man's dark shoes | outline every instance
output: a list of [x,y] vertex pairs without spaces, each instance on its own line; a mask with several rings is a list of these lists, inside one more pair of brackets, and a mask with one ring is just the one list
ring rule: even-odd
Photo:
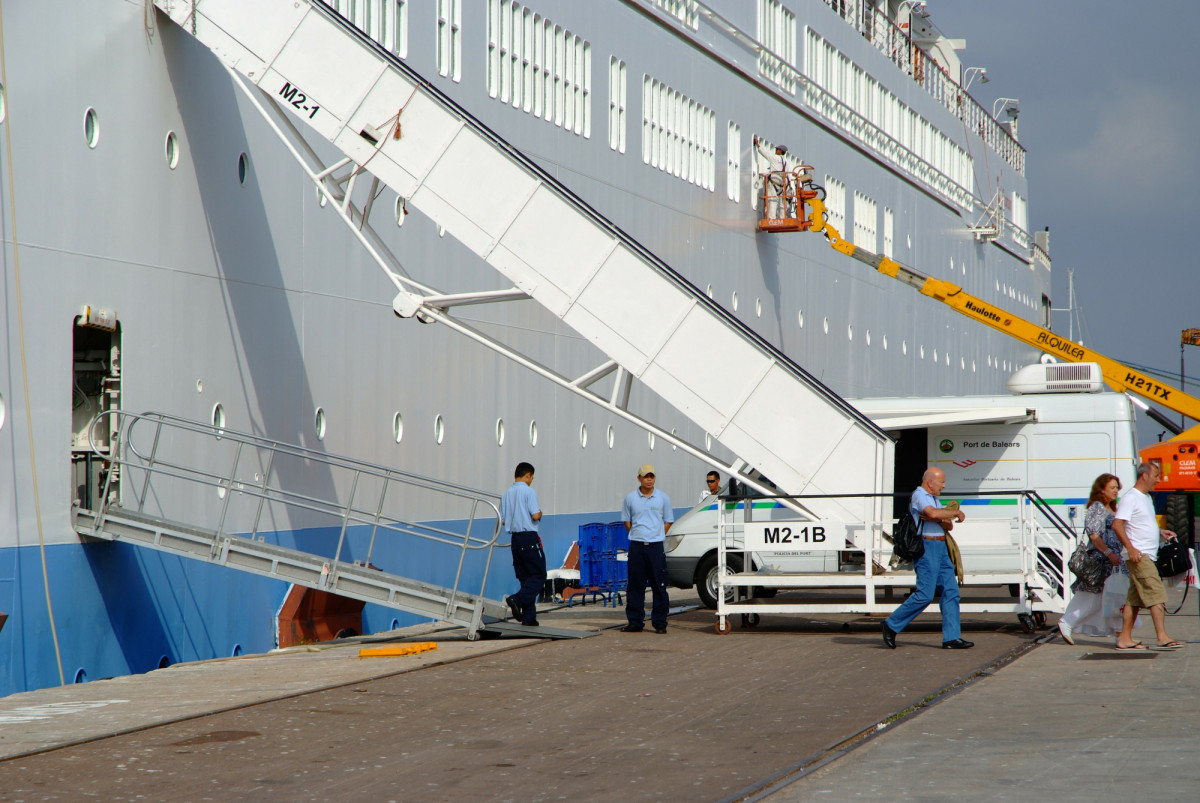
[[657,634],[667,634],[667,626],[655,626],[653,631]]
[[536,620],[528,622],[522,622],[521,625],[528,627],[537,627],[541,624]]
[[896,649],[896,643],[895,639],[897,634],[887,625],[885,620],[882,624],[882,636],[885,646],[891,649]]
[[974,647],[974,642],[968,641],[961,638],[949,641],[944,641],[942,645],[942,649],[968,649]]
[[633,633],[639,633],[643,631],[644,627],[628,624],[620,629],[620,632]]
[[519,621],[523,616],[523,611],[513,596],[509,596],[504,598],[513,618]]

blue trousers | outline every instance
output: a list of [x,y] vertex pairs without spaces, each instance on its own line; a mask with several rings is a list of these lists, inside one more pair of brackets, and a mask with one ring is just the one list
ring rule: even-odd
[[945,541],[931,540],[926,539],[924,555],[913,563],[918,587],[891,615],[886,621],[887,626],[896,633],[903,631],[933,600],[935,594],[940,590],[940,609],[942,617],[943,641],[952,641],[961,637],[959,604],[960,594],[953,564],[949,556]]
[[536,621],[536,602],[543,590],[547,574],[545,557],[541,540],[537,532],[531,531],[511,533],[511,548],[514,572],[520,588],[513,596],[522,611],[522,623],[530,623]]
[[626,613],[629,624],[638,628],[644,627],[645,612],[644,607],[646,585],[650,585],[652,592],[651,622],[655,628],[666,628],[669,608],[668,577],[663,542],[648,543],[639,541],[630,541],[628,556],[628,576]]

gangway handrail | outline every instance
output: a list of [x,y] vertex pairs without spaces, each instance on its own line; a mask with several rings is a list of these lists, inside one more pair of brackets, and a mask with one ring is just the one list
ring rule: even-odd
[[661,275],[688,293],[694,301],[703,305],[728,327],[754,343],[790,372],[803,379],[814,392],[849,416],[880,440],[895,440],[871,419],[825,385],[781,350],[716,302],[655,254],[598,211],[554,176],[479,120],[475,115],[460,105],[397,56],[341,15],[324,0],[309,0],[311,7],[371,49],[429,94],[430,98],[458,117],[464,125],[502,150],[536,176],[544,185],[617,239],[627,248],[635,252]]
[[[484,554],[477,600],[482,600],[494,550],[499,545],[502,530],[498,495],[359,460],[332,455],[293,444],[157,412],[134,413],[112,410],[99,413],[88,427],[90,449],[110,464],[93,522],[93,534],[102,534],[107,517],[125,511],[120,499],[133,472],[146,472],[141,489],[131,489],[136,513],[144,517],[152,476],[167,477],[219,490],[222,502],[219,521],[213,532],[216,537],[240,537],[259,541],[264,506],[268,503],[333,518],[340,522],[337,544],[329,564],[329,578],[336,576],[344,563],[341,558],[350,524],[371,526],[367,556],[355,565],[370,567],[377,537],[381,531],[449,546],[459,550],[453,583],[446,588],[447,610],[453,609],[459,597],[466,555],[471,551]],[[395,483],[445,495],[469,506],[465,527],[461,531],[384,514],[388,491]],[[344,503],[271,486],[271,473],[279,455],[290,456],[350,474],[348,499]],[[226,474],[170,461],[160,454],[164,431],[189,433],[218,441],[226,441],[236,455]],[[226,516],[234,493],[259,502],[250,527],[235,534],[225,532]],[[380,483],[378,504],[371,510],[355,505],[354,494],[362,477],[372,477]],[[111,451],[96,445],[95,428],[106,415],[116,420]],[[238,478],[239,472],[246,469],[241,457],[245,450],[265,458],[253,481]],[[135,426],[143,424],[153,427],[152,444],[148,450],[135,442]],[[476,535],[476,523],[491,518],[490,534]]]

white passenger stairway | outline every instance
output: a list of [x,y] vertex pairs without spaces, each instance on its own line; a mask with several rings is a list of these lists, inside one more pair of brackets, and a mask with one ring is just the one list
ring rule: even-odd
[[[893,442],[881,429],[576,196],[325,4],[302,0],[155,0],[155,4],[235,71],[345,154],[356,175],[365,172],[382,181],[509,279],[517,295],[531,297],[596,346],[612,361],[572,383],[576,389],[616,371],[613,396],[628,395],[628,378],[636,378],[738,456],[738,466],[753,466],[790,494],[824,495],[890,492]],[[805,511],[814,517],[869,522],[885,518],[878,504],[809,498]],[[399,290],[393,305],[400,316],[440,320],[449,298],[432,304],[399,276],[389,273]],[[706,353],[722,354],[720,371],[697,357],[695,343],[704,343]],[[667,438],[700,457],[694,446]]]

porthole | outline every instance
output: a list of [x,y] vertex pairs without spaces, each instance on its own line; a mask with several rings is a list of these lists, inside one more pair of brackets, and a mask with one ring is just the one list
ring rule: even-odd
[[712,284],[708,284],[706,290],[706,294],[708,298],[713,299],[713,288]]
[[498,418],[495,427],[495,433],[496,441],[498,446],[503,446],[505,439],[505,424],[502,418]]
[[868,329],[865,335],[865,344],[870,347],[871,341],[871,333]]
[[211,417],[212,425],[216,431],[215,435],[219,438],[224,432],[226,424],[226,413],[221,403],[216,403],[212,410]]
[[536,446],[538,441],[538,428],[536,420],[531,420],[529,428],[529,438],[531,446]]
[[801,329],[805,328],[804,327],[804,313],[802,309],[798,311],[798,324]]
[[178,166],[180,155],[177,135],[172,131],[168,131],[165,142],[165,156],[168,167],[173,170]]
[[906,340],[902,340],[902,355],[907,355],[907,344]]
[[2,430],[4,426],[6,419],[6,406],[4,401],[3,394],[0,394],[0,430]]
[[435,415],[434,428],[435,444],[441,445],[444,441],[445,429],[445,424],[443,416],[440,414]]
[[0,123],[3,123],[6,117],[6,101],[5,90],[3,84],[0,84]]
[[756,298],[755,307],[756,317],[761,317],[762,311],[762,307],[761,298]]
[[998,293],[999,292],[1000,286],[999,280],[995,280],[995,289]]
[[197,393],[203,393],[203,381],[199,379],[196,382],[196,389]]
[[971,365],[972,374],[977,372],[976,368],[976,364],[975,360],[972,360]]
[[950,365],[950,357],[948,353],[948,352],[944,354],[944,362],[947,367],[951,366]]
[[882,338],[882,347],[885,352],[888,348],[888,339],[886,333]]
[[824,334],[828,335],[829,329],[829,322],[826,316],[823,320],[823,328]]
[[987,367],[992,367],[992,360],[990,355],[988,355],[987,360]]
[[853,341],[853,328],[852,324],[847,327],[848,340]]
[[705,436],[705,445],[706,451],[711,451],[712,445],[712,435],[706,431]]
[[395,442],[398,444],[402,441],[404,430],[402,414],[398,411],[394,413],[392,423],[392,434]]
[[736,312],[738,308],[738,294],[735,290],[732,294],[732,309]]
[[321,186],[316,186],[315,189],[318,202],[320,208],[324,208],[328,202],[328,197]]
[[586,423],[581,423],[579,431],[579,441],[581,448],[586,448],[588,439],[588,435]]
[[445,227],[440,224],[437,226],[437,230],[439,238],[444,238],[445,234]]
[[[674,438],[677,434],[676,428],[672,428],[671,430],[671,434]],[[677,449],[677,445],[673,443],[672,444],[672,451],[676,451]]]
[[406,201],[402,196],[397,196],[394,207],[396,223],[398,227],[404,225],[404,220],[407,215]]
[[85,140],[89,148],[94,148],[98,145],[99,129],[97,114],[93,108],[88,108],[85,113],[84,126]]
[[240,153],[238,160],[238,175],[240,185],[245,185],[248,176],[249,166],[249,161],[246,153]]
[[960,357],[960,370],[965,370],[966,365],[965,362],[965,358]]
[[950,268],[950,272],[953,273],[955,269],[954,263],[953,261],[953,257],[950,257],[949,262]]
[[655,447],[656,442],[656,438],[655,433],[649,431],[648,436],[648,445],[650,450],[653,451]]
[[938,362],[938,350],[935,348],[933,351],[933,362],[936,363]]
[[906,240],[907,246],[910,250],[912,248],[912,244],[911,235],[906,235]]
[[923,360],[924,358],[925,360],[925,350],[923,345],[919,347],[919,358]]
[[608,425],[606,431],[606,440],[608,448],[611,449],[615,446],[615,432],[613,426]]
[[326,414],[322,407],[317,407],[314,416],[314,429],[316,436],[319,441],[323,441],[326,433]]

